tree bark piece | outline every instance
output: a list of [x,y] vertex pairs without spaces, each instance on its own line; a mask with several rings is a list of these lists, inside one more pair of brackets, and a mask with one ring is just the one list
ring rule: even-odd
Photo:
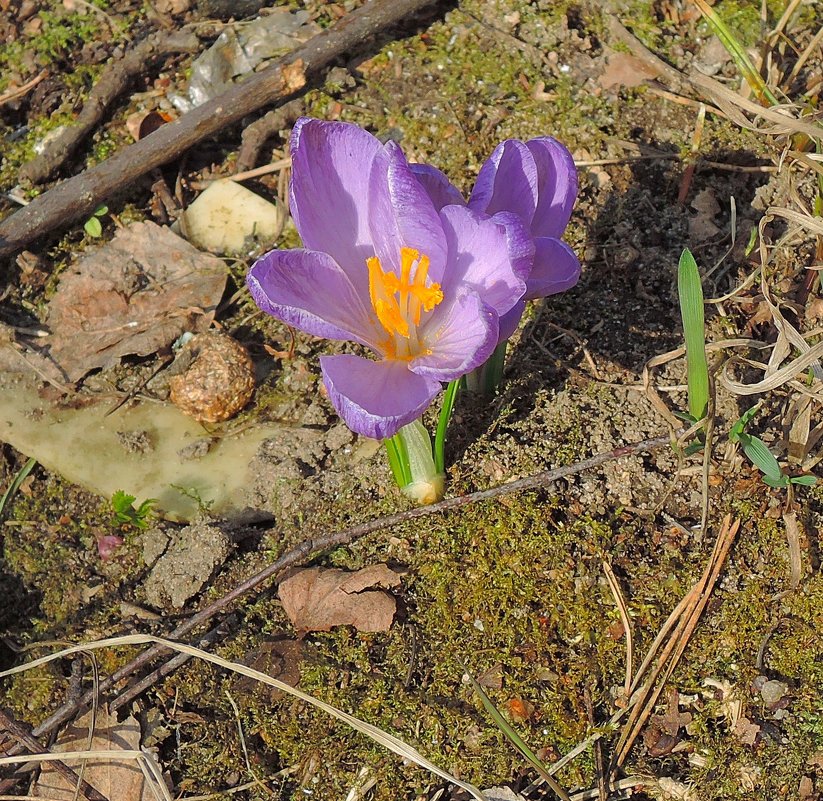
[[170,123],[162,126],[147,137],[127,147],[100,164],[57,185],[0,223],[0,256],[9,255],[56,228],[86,217],[103,201],[118,191],[126,188],[146,172],[170,161],[195,144],[265,106],[294,98],[304,85],[343,54],[362,48],[363,42],[383,30],[434,4],[437,0],[371,0],[272,65]]
[[41,153],[24,165],[20,171],[20,178],[29,180],[34,183],[41,183],[63,164],[99,123],[110,106],[136,76],[143,73],[149,61],[172,54],[197,52],[199,41],[193,33],[174,32],[151,35],[123,57],[109,64],[100,79],[94,87],[76,120]]
[[251,169],[255,166],[259,153],[266,141],[281,129],[291,126],[303,113],[303,104],[302,99],[295,99],[278,108],[267,113],[262,117],[245,128],[242,134],[241,143],[236,166],[237,172],[243,172]]

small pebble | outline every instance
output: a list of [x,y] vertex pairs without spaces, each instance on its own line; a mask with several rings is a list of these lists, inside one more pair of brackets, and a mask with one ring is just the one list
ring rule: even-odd
[[770,706],[780,701],[788,693],[788,686],[784,683],[777,680],[769,680],[761,687],[760,692],[762,698],[765,704]]
[[184,373],[172,377],[169,382],[171,400],[179,409],[199,422],[217,423],[227,420],[237,414],[251,399],[255,386],[254,366],[247,350],[235,340],[226,335],[214,332],[195,335],[184,347],[178,358],[192,357],[191,364]]

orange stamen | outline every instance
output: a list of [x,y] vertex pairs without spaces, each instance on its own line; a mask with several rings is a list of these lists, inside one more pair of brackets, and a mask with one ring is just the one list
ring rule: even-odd
[[369,290],[371,304],[380,323],[389,336],[389,342],[384,349],[387,358],[397,358],[398,347],[395,337],[399,336],[407,340],[413,340],[416,346],[416,332],[411,329],[420,324],[422,311],[431,312],[444,298],[439,284],[433,283],[427,286],[430,259],[413,248],[402,247],[400,253],[400,277],[391,271],[384,271],[379,258],[375,256],[366,260],[369,273]]

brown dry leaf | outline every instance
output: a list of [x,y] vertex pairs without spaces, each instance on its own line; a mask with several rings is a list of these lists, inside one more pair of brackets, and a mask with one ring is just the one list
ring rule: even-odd
[[[277,679],[295,688],[300,680],[300,664],[303,658],[303,642],[286,638],[266,639],[259,647],[249,652],[243,660],[243,664]],[[260,689],[267,692],[272,703],[284,695],[282,690],[263,684],[256,680],[246,676],[239,676],[233,684],[237,691],[251,694]]]
[[121,357],[129,354],[148,355],[168,346],[185,331],[207,331],[224,289],[227,275],[226,268],[218,258],[202,253],[168,229],[147,221],[119,229],[112,241],[89,252],[69,271],[62,276],[56,294],[49,304],[48,323],[52,335],[37,342],[38,348],[48,347],[50,356],[70,382],[77,381],[91,370],[113,366]]
[[641,85],[647,80],[655,78],[660,74],[651,64],[628,53],[619,51],[615,51],[607,48],[606,53],[606,65],[602,73],[598,78],[598,82],[603,89],[608,89],[614,86],[631,88]]
[[503,669],[502,664],[498,662],[490,668],[477,677],[477,682],[483,687],[497,690],[502,689],[503,683]]
[[722,210],[712,190],[707,188],[699,192],[691,202],[691,206],[697,214],[689,219],[689,231],[691,240],[695,243],[701,243],[716,236],[721,233],[721,229],[714,222]]
[[144,138],[166,123],[170,122],[175,118],[163,111],[157,111],[153,110],[136,112],[128,117],[125,122],[126,129],[131,137],[136,141]]
[[[97,711],[95,729],[90,750],[112,752],[111,759],[91,759],[85,762],[83,778],[107,798],[134,801],[154,801],[155,797],[152,789],[145,780],[142,770],[134,759],[117,757],[117,751],[140,751],[141,727],[133,716],[118,724],[116,714],[109,715],[104,708]],[[33,790],[34,797],[48,798],[52,801],[74,801],[76,786],[58,773],[51,763],[43,763],[41,772]],[[88,750],[88,737],[91,714],[89,711],[62,732],[52,750],[59,753]],[[70,766],[77,770],[80,764],[71,759]],[[152,758],[148,752],[145,758]]]
[[367,567],[354,573],[336,569],[310,568],[296,571],[281,583],[278,592],[280,599],[289,618],[296,629],[301,632],[316,631],[327,631],[336,626],[351,625],[360,631],[372,632],[389,630],[396,610],[396,602],[393,596],[382,588],[397,587],[400,583],[400,576],[385,565],[381,564]]
[[745,717],[741,717],[735,725],[733,730],[735,735],[742,744],[751,746],[755,745],[758,736],[761,730],[761,726]]
[[535,709],[534,705],[528,701],[519,697],[510,698],[506,703],[506,709],[511,719],[515,722],[524,722],[530,719],[534,713]]

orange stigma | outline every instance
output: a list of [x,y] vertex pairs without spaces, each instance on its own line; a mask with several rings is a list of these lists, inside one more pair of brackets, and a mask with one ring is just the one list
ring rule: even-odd
[[439,284],[433,283],[427,285],[428,272],[430,263],[428,257],[411,248],[403,247],[400,252],[401,260],[400,277],[390,271],[384,271],[379,258],[375,256],[366,260],[369,273],[369,287],[371,304],[380,323],[388,335],[384,354],[389,358],[411,359],[422,353],[417,337],[416,327],[420,324],[422,312],[433,310],[444,298]]

